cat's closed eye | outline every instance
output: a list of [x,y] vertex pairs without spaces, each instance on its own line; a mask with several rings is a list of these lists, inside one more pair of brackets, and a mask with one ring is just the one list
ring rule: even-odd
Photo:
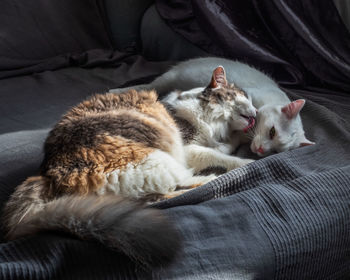
[[270,129],[269,134],[271,141],[274,137],[276,133],[275,127],[274,126]]

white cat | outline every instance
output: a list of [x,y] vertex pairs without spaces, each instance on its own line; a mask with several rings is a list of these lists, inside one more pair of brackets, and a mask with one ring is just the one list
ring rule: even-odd
[[[253,104],[258,110],[257,121],[251,145],[251,151],[261,156],[265,156],[273,152],[280,152],[293,149],[302,146],[315,144],[307,139],[306,139],[299,113],[306,101],[302,99],[291,102],[287,96],[269,76],[243,63],[222,58],[210,57],[206,58],[197,58],[182,62],[172,68],[149,84],[139,85],[132,88],[141,89],[155,89],[160,96],[167,94],[176,89],[183,91],[206,85],[212,70],[219,65],[222,65],[226,70],[227,79],[234,82],[240,88],[247,93]],[[122,89],[114,89],[110,92],[120,92]]]

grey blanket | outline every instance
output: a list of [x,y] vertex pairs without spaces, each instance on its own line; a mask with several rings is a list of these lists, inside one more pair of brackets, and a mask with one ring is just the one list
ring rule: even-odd
[[315,141],[316,145],[278,154],[259,160],[248,166],[227,173],[208,185],[170,201],[162,203],[158,207],[173,207],[167,210],[177,222],[178,226],[185,238],[185,250],[180,260],[168,270],[161,273],[160,279],[170,278],[189,279],[350,279],[350,101],[350,97],[335,93],[330,97],[314,90],[289,92],[291,98],[305,97],[308,99],[302,113],[308,137]]

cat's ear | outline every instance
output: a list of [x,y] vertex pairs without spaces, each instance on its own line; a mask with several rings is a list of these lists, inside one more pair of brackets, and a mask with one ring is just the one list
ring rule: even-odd
[[223,66],[218,66],[218,67],[214,69],[211,81],[208,87],[212,88],[216,88],[220,86],[227,86],[228,83],[227,83],[225,70]]
[[313,145],[316,143],[309,140],[308,140],[304,135],[300,141],[299,147],[301,147]]
[[305,103],[305,100],[303,99],[299,99],[297,100],[292,102],[288,104],[283,107],[282,107],[281,111],[286,115],[288,119],[292,119],[292,118],[296,117],[303,107]]

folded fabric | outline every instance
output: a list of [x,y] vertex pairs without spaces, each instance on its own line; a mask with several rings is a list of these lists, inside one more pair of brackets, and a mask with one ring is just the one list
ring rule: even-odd
[[264,1],[248,0],[239,2],[227,0],[208,1],[196,0],[189,1],[185,0],[156,0],[156,6],[162,18],[178,33],[197,46],[214,55],[223,56],[249,63],[268,73],[281,84],[293,86],[311,86],[335,88],[350,91],[350,34],[343,23],[332,1],[325,1],[311,0],[307,1],[297,0],[278,0]]
[[57,69],[62,66],[64,60],[66,65],[72,63],[76,65],[86,61],[79,56],[87,51],[95,49],[112,49],[112,46],[105,21],[106,17],[104,12],[102,0],[55,0],[19,1],[5,0],[0,2],[0,32],[1,36],[0,45],[0,78],[32,73],[47,70]]

